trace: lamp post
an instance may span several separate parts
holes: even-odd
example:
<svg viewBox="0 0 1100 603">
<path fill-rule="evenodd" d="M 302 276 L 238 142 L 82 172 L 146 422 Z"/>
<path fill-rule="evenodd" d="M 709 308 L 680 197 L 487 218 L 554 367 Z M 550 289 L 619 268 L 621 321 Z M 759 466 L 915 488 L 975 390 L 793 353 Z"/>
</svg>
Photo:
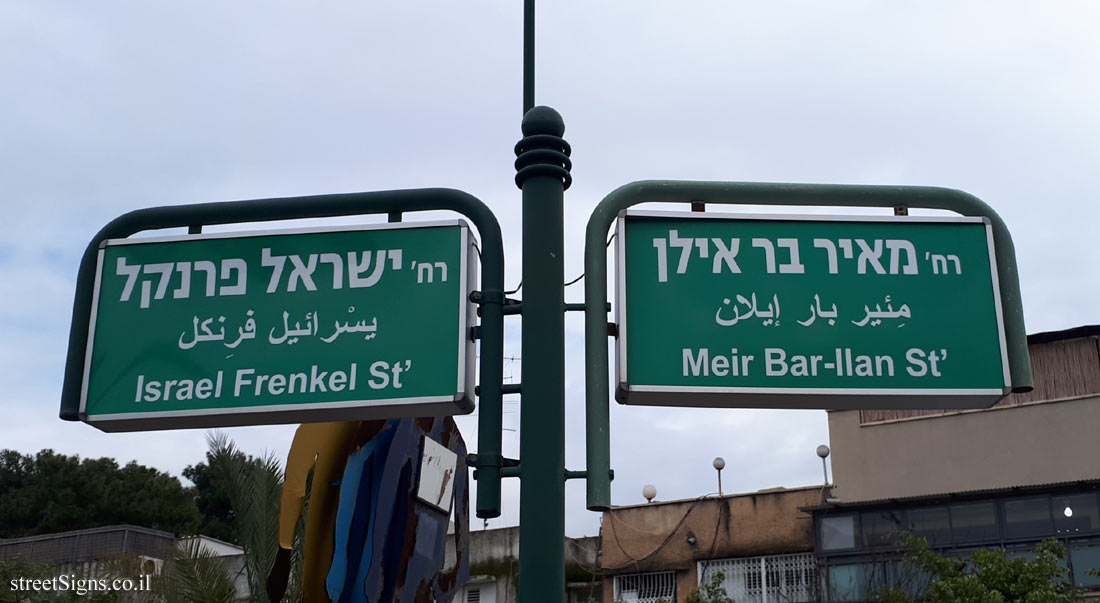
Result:
<svg viewBox="0 0 1100 603">
<path fill-rule="evenodd" d="M 564 465 L 565 433 L 564 390 L 564 313 L 563 212 L 564 190 L 571 184 L 569 146 L 562 137 L 565 127 L 562 117 L 551 107 L 537 106 L 527 111 L 522 122 L 523 139 L 516 146 L 516 184 L 522 189 L 522 271 L 524 290 L 521 312 L 523 324 L 521 344 L 522 382 L 521 386 L 520 497 L 520 572 L 519 599 L 525 603 L 564 600 L 564 483 L 566 476 Z"/>
<path fill-rule="evenodd" d="M 817 455 L 821 458 L 822 462 L 824 480 L 821 492 L 821 503 L 825 503 L 825 490 L 829 483 L 826 463 L 826 459 L 830 453 L 830 448 L 826 445 L 822 444 L 817 447 L 816 451 Z"/>
<path fill-rule="evenodd" d="M 721 472 L 725 465 L 725 460 L 721 457 L 717 457 L 713 460 L 712 465 L 717 472 L 718 482 L 718 492 L 719 496 L 722 496 L 722 491 Z"/>
</svg>

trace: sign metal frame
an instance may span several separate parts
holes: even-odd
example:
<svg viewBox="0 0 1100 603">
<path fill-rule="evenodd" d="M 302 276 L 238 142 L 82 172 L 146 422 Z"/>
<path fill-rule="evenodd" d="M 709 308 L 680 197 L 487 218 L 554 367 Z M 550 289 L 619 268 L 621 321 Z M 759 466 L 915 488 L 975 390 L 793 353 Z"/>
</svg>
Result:
<svg viewBox="0 0 1100 603">
<path fill-rule="evenodd" d="M 479 264 L 480 290 L 470 293 L 470 300 L 478 305 L 479 323 L 470 336 L 479 341 L 480 355 L 477 370 L 479 384 L 476 389 L 481 453 L 486 465 L 499 460 L 503 361 L 503 314 L 504 268 L 503 247 L 499 224 L 487 206 L 476 197 L 463 191 L 447 188 L 423 188 L 216 202 L 152 207 L 131 211 L 108 222 L 91 239 L 82 255 L 76 281 L 59 413 L 60 419 L 80 422 L 80 401 L 99 246 L 104 240 L 131 237 L 137 234 L 171 228 L 185 228 L 192 233 L 200 233 L 204 226 L 270 222 L 280 220 L 387 215 L 390 223 L 400 223 L 404 213 L 437 210 L 455 211 L 477 228 L 482 249 L 475 255 Z M 479 480 L 478 515 L 484 517 L 499 516 L 500 476 L 496 471 L 485 471 Z M 467 386 L 475 386 L 471 378 Z"/>
<path fill-rule="evenodd" d="M 990 219 L 994 241 L 1012 393 L 1031 392 L 1033 385 L 1013 241 L 1007 226 L 994 209 L 977 197 L 963 191 L 939 187 L 913 186 L 666 180 L 642 180 L 625 184 L 606 195 L 592 212 L 587 223 L 585 241 L 585 310 L 587 506 L 589 510 L 602 511 L 611 508 L 610 465 L 610 434 L 608 336 L 618 335 L 617 325 L 608 322 L 607 295 L 607 235 L 620 211 L 642 203 L 669 203 L 705 206 L 712 204 L 724 205 L 893 208 L 895 213 L 912 208 L 946 210 L 963 216 L 980 216 Z"/>
</svg>

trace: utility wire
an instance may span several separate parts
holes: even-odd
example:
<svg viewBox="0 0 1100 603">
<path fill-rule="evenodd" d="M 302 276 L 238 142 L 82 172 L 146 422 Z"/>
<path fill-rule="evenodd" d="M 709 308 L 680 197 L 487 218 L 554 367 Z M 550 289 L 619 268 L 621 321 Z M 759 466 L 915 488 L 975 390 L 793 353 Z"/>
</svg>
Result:
<svg viewBox="0 0 1100 603">
<path fill-rule="evenodd" d="M 686 521 L 688 517 L 696 507 L 700 501 L 706 499 L 710 495 L 705 495 L 695 499 L 691 504 L 677 524 L 669 533 L 665 539 L 654 549 L 650 552 L 638 558 L 633 557 L 624 548 L 617 534 L 615 527 L 615 516 L 614 511 L 609 512 L 609 522 L 612 536 L 618 548 L 630 561 L 624 564 L 614 567 L 604 568 L 607 570 L 613 571 L 625 568 L 633 565 L 636 569 L 640 569 L 640 563 L 652 558 L 665 548 L 680 529 Z"/>
<path fill-rule="evenodd" d="M 586 275 L 583 271 L 578 277 L 564 284 L 564 288 L 570 286 L 580 281 Z M 617 233 L 612 233 L 611 237 L 610 237 L 605 245 L 605 248 L 609 246 L 614 239 Z"/>
<path fill-rule="evenodd" d="M 521 280 L 515 289 L 505 291 L 504 295 L 512 295 L 517 293 L 522 289 L 523 281 Z M 579 276 L 563 285 L 565 287 L 575 284 L 584 278 L 586 272 L 582 272 Z M 613 233 L 605 244 L 605 248 L 608 247 L 615 238 L 618 233 Z M 477 250 L 479 258 L 481 257 L 480 251 L 475 244 L 475 250 Z"/>
</svg>

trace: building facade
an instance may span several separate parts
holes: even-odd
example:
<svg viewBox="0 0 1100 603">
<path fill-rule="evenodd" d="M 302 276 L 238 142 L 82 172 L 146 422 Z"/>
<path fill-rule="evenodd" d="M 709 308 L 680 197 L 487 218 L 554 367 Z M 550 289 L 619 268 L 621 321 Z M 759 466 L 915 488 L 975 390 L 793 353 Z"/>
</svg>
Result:
<svg viewBox="0 0 1100 603">
<path fill-rule="evenodd" d="M 237 601 L 250 601 L 250 590 L 245 568 L 245 555 L 242 547 L 207 536 L 191 536 L 179 538 L 168 532 L 132 525 L 119 525 L 0 540 L 0 561 L 16 560 L 28 563 L 45 564 L 80 574 L 85 577 L 97 577 L 116 574 L 120 560 L 138 563 L 133 569 L 144 575 L 160 575 L 176 549 L 190 555 L 200 552 L 204 555 L 216 558 L 233 580 Z M 128 600 L 124 595 L 120 600 Z"/>
<path fill-rule="evenodd" d="M 1076 585 L 1100 597 L 1100 579 L 1086 572 L 1100 566 L 1100 392 L 1100 326 L 1089 326 L 1028 337 L 1035 388 L 1031 393 L 1011 395 L 989 409 L 960 411 L 924 410 L 849 410 L 828 412 L 835 487 L 829 503 L 808 509 L 814 514 L 816 549 L 826 600 L 862 600 L 884 585 L 920 589 L 919 581 L 904 569 L 890 533 L 904 530 L 927 539 L 931 546 L 947 556 L 964 556 L 977 549 L 1004 547 L 1010 556 L 1024 555 L 1044 538 L 1057 538 L 1071 552 L 1066 564 Z"/>
<path fill-rule="evenodd" d="M 603 601 L 654 603 L 658 600 L 683 601 L 701 583 L 722 572 L 722 587 L 739 603 L 818 600 L 819 579 L 814 558 L 814 535 L 811 515 L 800 508 L 818 504 L 827 493 L 819 486 L 792 489 L 778 488 L 750 493 L 614 507 L 602 515 L 600 561 L 603 574 Z"/>
<path fill-rule="evenodd" d="M 829 411 L 828 416 L 832 466 L 836 485 L 833 495 L 846 502 L 1074 481 L 1100 478 L 1100 452 L 1096 436 L 1100 416 L 1100 325 L 1062 331 L 1030 335 L 1028 339 L 1035 388 L 1027 394 L 1012 394 L 989 409 L 973 411 L 908 410 L 861 410 Z"/>
<path fill-rule="evenodd" d="M 1054 538 L 1066 546 L 1070 556 L 1064 564 L 1073 582 L 1092 596 L 1100 596 L 1100 577 L 1089 575 L 1087 570 L 1100 568 L 1100 480 L 1075 482 L 851 503 L 834 503 L 814 509 L 818 565 L 823 581 L 824 601 L 865 601 L 885 587 L 899 588 L 917 595 L 928 580 L 903 561 L 894 536 L 902 530 L 925 539 L 933 549 L 948 557 L 964 557 L 979 549 L 1004 548 L 1008 557 L 1031 557 L 1031 550 L 1044 539 Z"/>
<path fill-rule="evenodd" d="M 470 578 L 454 599 L 454 603 L 515 603 L 517 599 L 517 585 L 519 566 L 519 526 L 471 531 L 469 544 Z M 566 589 L 566 603 L 601 603 L 601 585 L 598 567 L 599 537 L 569 538 L 565 539 Z M 446 552 L 445 569 L 453 568 L 455 564 L 453 534 L 449 534 Z"/>
<path fill-rule="evenodd" d="M 125 556 L 136 558 L 142 562 L 142 570 L 148 573 L 159 573 L 176 542 L 174 534 L 153 529 L 129 525 L 119 525 L 8 539 L 0 539 L 0 560 L 20 560 L 30 563 L 41 563 L 57 566 L 77 567 L 95 564 L 107 559 Z"/>
</svg>

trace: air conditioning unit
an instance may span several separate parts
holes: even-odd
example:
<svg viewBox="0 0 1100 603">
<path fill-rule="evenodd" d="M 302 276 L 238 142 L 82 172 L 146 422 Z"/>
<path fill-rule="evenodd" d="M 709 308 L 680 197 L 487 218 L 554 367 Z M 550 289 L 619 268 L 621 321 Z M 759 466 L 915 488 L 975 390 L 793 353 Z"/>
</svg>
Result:
<svg viewBox="0 0 1100 603">
<path fill-rule="evenodd" d="M 144 574 L 161 574 L 163 568 L 164 560 L 162 559 L 142 555 L 138 555 L 138 559 L 140 564 L 140 571 Z"/>
</svg>

